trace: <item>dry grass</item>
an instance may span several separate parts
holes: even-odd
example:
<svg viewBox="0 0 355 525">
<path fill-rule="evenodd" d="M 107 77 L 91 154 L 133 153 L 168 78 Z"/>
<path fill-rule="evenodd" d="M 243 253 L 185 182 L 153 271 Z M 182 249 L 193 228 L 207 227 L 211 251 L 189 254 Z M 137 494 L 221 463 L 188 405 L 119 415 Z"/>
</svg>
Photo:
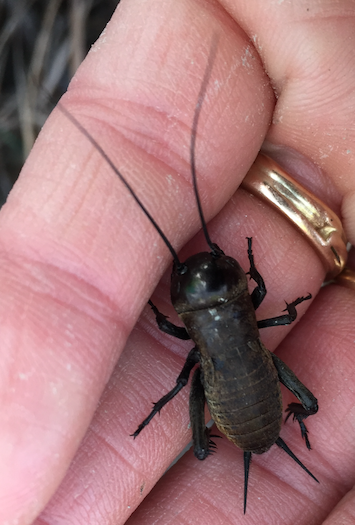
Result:
<svg viewBox="0 0 355 525">
<path fill-rule="evenodd" d="M 66 89 L 71 78 L 92 44 L 102 31 L 110 18 L 119 0 L 0 0 L 0 206 L 4 203 L 7 195 L 16 179 L 23 163 L 26 158 L 41 127 L 52 109 L 52 105 L 41 89 L 43 86 L 56 102 Z"/>
</svg>

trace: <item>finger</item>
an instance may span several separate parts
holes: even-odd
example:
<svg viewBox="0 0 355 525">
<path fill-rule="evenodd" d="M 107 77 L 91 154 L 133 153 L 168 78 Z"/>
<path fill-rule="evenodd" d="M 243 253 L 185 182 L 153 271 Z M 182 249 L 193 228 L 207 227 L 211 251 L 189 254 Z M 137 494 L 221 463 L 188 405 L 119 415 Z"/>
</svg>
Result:
<svg viewBox="0 0 355 525">
<path fill-rule="evenodd" d="M 295 266 L 296 268 L 296 264 L 295 263 L 292 267 L 292 271 L 294 268 Z M 282 268 L 285 266 L 282 264 L 280 264 L 280 267 Z M 332 195 L 334 195 L 334 191 L 332 194 L 331 192 L 331 195 L 334 200 L 334 197 Z M 290 272 L 291 276 L 293 273 L 294 272 Z M 309 265 L 312 267 L 313 265 L 314 264 Z M 289 237 L 287 236 L 286 236 L 287 238 Z M 270 222 L 272 222 L 271 220 Z M 307 260 L 307 257 L 306 258 Z M 298 277 L 299 279 L 299 276 Z"/>
<path fill-rule="evenodd" d="M 7 402 L 1 406 L 2 429 L 0 483 L 3 504 L 0 511 L 0 521 L 30 523 L 49 498 L 62 477 L 91 418 L 98 399 L 128 334 L 168 259 L 166 248 L 120 183 L 85 137 L 60 113 L 56 111 L 46 126 L 1 214 L 2 281 L 2 329 L 4 334 L 2 390 Z M 168 5 L 150 1 L 122 4 L 109 27 L 79 72 L 64 103 L 98 137 L 120 169 L 139 190 L 174 244 L 179 247 L 197 228 L 197 213 L 190 205 L 192 201 L 189 160 L 189 146 L 192 116 L 207 59 L 211 34 L 221 33 L 214 86 L 206 98 L 206 111 L 200 122 L 199 133 L 200 184 L 204 209 L 208 218 L 214 214 L 233 191 L 259 148 L 267 129 L 273 98 L 258 59 L 248 55 L 249 64 L 245 68 L 240 57 L 248 44 L 243 34 L 222 10 L 207 4 L 201 17 L 201 5 L 188 2 Z M 171 189 L 167 199 L 165 180 L 168 172 Z M 180 214 L 187 210 L 184 221 L 179 220 Z M 142 26 L 152 28 L 149 32 L 140 31 Z M 241 104 L 240 89 L 245 95 Z M 181 41 L 186 46 L 182 54 Z"/>
<path fill-rule="evenodd" d="M 336 525 L 340 523 L 349 524 L 353 523 L 354 517 L 354 488 L 352 488 L 344 497 L 333 510 L 324 522 L 323 521 L 324 525 Z"/>
<path fill-rule="evenodd" d="M 339 213 L 342 196 L 349 193 L 342 210 L 346 229 L 350 236 L 350 225 L 354 224 L 353 205 L 355 180 L 353 176 L 355 160 L 354 141 L 354 94 L 355 58 L 353 52 L 355 36 L 354 29 L 354 3 L 350 0 L 335 2 L 269 2 L 224 0 L 222 4 L 232 13 L 253 40 L 262 58 L 277 95 L 277 103 L 267 140 L 278 147 L 278 151 L 274 151 L 292 173 Z"/>
</svg>

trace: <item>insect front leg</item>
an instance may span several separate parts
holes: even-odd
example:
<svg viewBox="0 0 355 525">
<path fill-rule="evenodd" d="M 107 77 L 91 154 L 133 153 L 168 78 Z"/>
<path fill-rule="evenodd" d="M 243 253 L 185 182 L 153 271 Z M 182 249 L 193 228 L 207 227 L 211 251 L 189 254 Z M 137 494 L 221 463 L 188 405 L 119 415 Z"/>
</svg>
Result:
<svg viewBox="0 0 355 525">
<path fill-rule="evenodd" d="M 256 282 L 257 286 L 251 294 L 251 299 L 255 310 L 258 308 L 265 297 L 267 292 L 264 281 L 261 275 L 256 268 L 254 261 L 254 257 L 252 251 L 252 238 L 247 237 L 248 243 L 248 256 L 250 264 L 250 268 L 248 273 L 252 279 Z"/>
<path fill-rule="evenodd" d="M 286 421 L 292 414 L 294 420 L 296 419 L 299 423 L 301 430 L 302 437 L 305 441 L 306 445 L 309 450 L 311 449 L 310 443 L 307 436 L 308 432 L 303 420 L 312 415 L 318 412 L 318 405 L 317 400 L 313 394 L 306 388 L 292 371 L 282 360 L 273 353 L 271 354 L 274 364 L 277 370 L 280 382 L 294 394 L 301 403 L 290 403 L 285 412 L 289 412 L 286 418 Z"/>
<path fill-rule="evenodd" d="M 205 416 L 204 412 L 205 402 L 205 394 L 201 379 L 201 369 L 197 368 L 193 376 L 190 393 L 189 410 L 193 438 L 194 454 L 197 459 L 203 460 L 213 452 L 211 449 L 216 448 L 216 444 L 210 439 L 211 435 L 209 430 L 205 424 Z"/>
<path fill-rule="evenodd" d="M 284 311 L 288 311 L 288 314 L 283 315 L 272 318 L 257 321 L 258 328 L 272 327 L 275 326 L 286 325 L 290 324 L 295 321 L 297 317 L 297 313 L 296 306 L 304 301 L 309 300 L 313 297 L 310 293 L 305 297 L 300 297 L 291 303 L 290 304 L 286 303 L 286 307 Z"/>
<path fill-rule="evenodd" d="M 165 395 L 157 402 L 153 403 L 154 407 L 148 417 L 141 423 L 137 429 L 132 435 L 135 439 L 143 429 L 144 427 L 148 425 L 151 420 L 169 401 L 173 399 L 182 388 L 187 384 L 189 377 L 191 371 L 195 365 L 199 362 L 200 358 L 200 354 L 197 348 L 195 347 L 190 350 L 182 370 L 178 377 L 176 381 L 176 386 L 169 392 Z"/>
<path fill-rule="evenodd" d="M 174 324 L 167 320 L 167 316 L 160 312 L 157 307 L 153 304 L 151 300 L 149 300 L 148 303 L 151 307 L 155 315 L 158 326 L 160 330 L 167 334 L 183 340 L 187 340 L 191 338 L 184 327 L 180 327 Z"/>
</svg>

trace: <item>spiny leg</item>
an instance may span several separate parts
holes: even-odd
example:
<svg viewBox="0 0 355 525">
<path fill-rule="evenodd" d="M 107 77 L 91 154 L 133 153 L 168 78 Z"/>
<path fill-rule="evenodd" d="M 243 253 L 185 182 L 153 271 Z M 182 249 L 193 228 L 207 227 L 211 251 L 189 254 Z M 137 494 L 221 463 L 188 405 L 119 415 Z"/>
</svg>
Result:
<svg viewBox="0 0 355 525">
<path fill-rule="evenodd" d="M 221 437 L 219 436 L 211 436 L 209 430 L 205 424 L 205 416 L 204 412 L 205 402 L 205 395 L 203 386 L 201 380 L 201 371 L 198 367 L 194 373 L 191 385 L 189 406 L 190 418 L 190 422 L 192 430 L 194 453 L 195 457 L 200 460 L 204 460 L 207 457 L 212 454 L 214 448 L 217 448 L 215 443 L 209 438 L 214 437 Z"/>
<path fill-rule="evenodd" d="M 318 412 L 318 405 L 317 400 L 314 396 L 297 377 L 294 373 L 279 357 L 272 353 L 271 354 L 274 365 L 277 370 L 280 382 L 294 394 L 301 403 L 290 403 L 286 411 L 290 413 L 287 415 L 286 420 L 293 414 L 293 420 L 298 420 L 301 430 L 302 437 L 305 441 L 306 445 L 309 450 L 311 449 L 310 443 L 307 435 L 308 431 L 303 421 L 305 418 Z"/>
<path fill-rule="evenodd" d="M 295 455 L 281 438 L 279 436 L 275 443 L 281 448 L 304 470 L 318 483 L 319 483 L 318 479 L 311 473 Z"/>
<path fill-rule="evenodd" d="M 199 362 L 200 358 L 200 354 L 196 346 L 189 353 L 186 360 L 182 370 L 178 377 L 176 381 L 176 386 L 156 403 L 153 403 L 154 407 L 148 417 L 140 424 L 135 432 L 130 435 L 136 438 L 143 429 L 143 428 L 147 426 L 151 420 L 169 401 L 175 397 L 180 390 L 187 384 L 189 377 L 191 371 L 195 365 Z"/>
<path fill-rule="evenodd" d="M 247 495 L 248 486 L 249 470 L 251 461 L 252 453 L 249 451 L 244 451 L 244 514 L 246 513 Z"/>
<path fill-rule="evenodd" d="M 256 268 L 254 261 L 254 258 L 252 250 L 252 238 L 247 237 L 248 243 L 248 256 L 250 264 L 250 268 L 247 274 L 252 279 L 256 282 L 257 286 L 253 291 L 251 295 L 252 302 L 255 310 L 258 308 L 265 297 L 267 292 L 264 281 L 261 275 Z"/>
<path fill-rule="evenodd" d="M 167 320 L 167 316 L 160 312 L 157 307 L 153 304 L 151 300 L 149 300 L 148 303 L 151 307 L 155 315 L 158 326 L 160 330 L 167 334 L 183 340 L 187 340 L 191 338 L 184 327 L 179 327 Z"/>
<path fill-rule="evenodd" d="M 296 306 L 304 301 L 309 300 L 313 297 L 310 293 L 305 297 L 300 297 L 291 303 L 290 304 L 286 303 L 286 308 L 282 311 L 287 311 L 288 314 L 283 315 L 272 318 L 267 319 L 258 321 L 257 324 L 258 328 L 272 327 L 275 326 L 286 325 L 290 324 L 295 321 L 297 317 L 297 313 Z"/>
<path fill-rule="evenodd" d="M 302 405 L 298 403 L 290 403 L 287 408 L 285 412 L 289 412 L 285 419 L 285 423 L 291 415 L 293 417 L 293 421 L 297 420 L 300 426 L 302 439 L 304 439 L 308 450 L 311 450 L 311 446 L 308 437 L 308 430 L 303 420 L 307 418 L 311 414 L 305 409 L 304 409 Z M 312 412 L 315 413 L 317 412 Z"/>
</svg>

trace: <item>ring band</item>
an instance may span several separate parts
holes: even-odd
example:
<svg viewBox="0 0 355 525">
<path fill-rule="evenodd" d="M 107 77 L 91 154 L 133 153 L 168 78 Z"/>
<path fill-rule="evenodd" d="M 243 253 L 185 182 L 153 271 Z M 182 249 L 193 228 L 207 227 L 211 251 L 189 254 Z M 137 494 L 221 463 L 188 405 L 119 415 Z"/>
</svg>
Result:
<svg viewBox="0 0 355 525">
<path fill-rule="evenodd" d="M 303 233 L 322 261 L 327 271 L 327 280 L 334 278 L 343 270 L 347 259 L 346 238 L 340 219 L 332 210 L 305 188 L 297 182 L 272 159 L 263 153 L 259 154 L 242 183 L 242 187 L 270 204 L 285 216 Z"/>
<path fill-rule="evenodd" d="M 341 273 L 337 276 L 335 280 L 335 284 L 337 284 L 341 286 L 355 290 L 355 272 L 349 268 L 345 267 Z"/>
</svg>

